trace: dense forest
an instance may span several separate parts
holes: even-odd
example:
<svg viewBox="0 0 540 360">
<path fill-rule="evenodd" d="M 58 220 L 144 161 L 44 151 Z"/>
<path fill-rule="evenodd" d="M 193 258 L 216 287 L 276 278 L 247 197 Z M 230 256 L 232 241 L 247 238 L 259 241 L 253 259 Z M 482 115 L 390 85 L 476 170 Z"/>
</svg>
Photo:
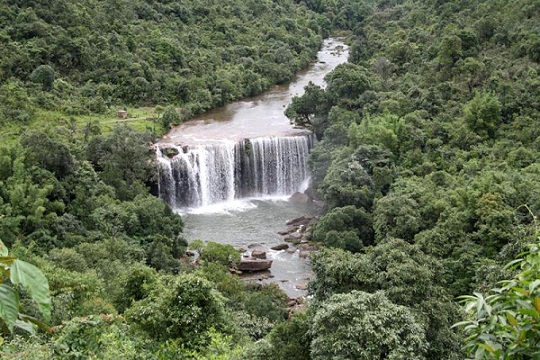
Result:
<svg viewBox="0 0 540 360">
<path fill-rule="evenodd" d="M 539 131 L 535 123 L 540 113 L 540 1 L 458 0 L 169 1 L 79 0 L 30 1 L 0 0 L 0 271 L 0 350 L 7 359 L 464 359 L 536 359 L 540 353 L 540 257 L 537 216 L 540 211 Z M 347 34 L 351 48 L 349 61 L 328 74 L 326 88 L 308 84 L 305 95 L 295 98 L 284 113 L 295 123 L 313 129 L 319 140 L 309 158 L 314 190 L 325 203 L 325 213 L 311 230 L 312 241 L 322 245 L 311 259 L 316 278 L 309 284 L 310 297 L 307 311 L 289 314 L 286 297 L 276 285 L 254 286 L 228 272 L 240 258 L 233 246 L 200 242 L 189 244 L 182 236 L 183 220 L 154 195 L 156 167 L 150 146 L 159 134 L 135 130 L 125 125 L 104 132 L 99 122 L 81 122 L 124 106 L 168 106 L 160 119 L 164 129 L 189 117 L 238 98 L 259 93 L 273 84 L 285 82 L 314 59 L 323 37 L 338 31 Z M 182 256 L 190 246 L 202 254 L 197 267 Z"/>
</svg>

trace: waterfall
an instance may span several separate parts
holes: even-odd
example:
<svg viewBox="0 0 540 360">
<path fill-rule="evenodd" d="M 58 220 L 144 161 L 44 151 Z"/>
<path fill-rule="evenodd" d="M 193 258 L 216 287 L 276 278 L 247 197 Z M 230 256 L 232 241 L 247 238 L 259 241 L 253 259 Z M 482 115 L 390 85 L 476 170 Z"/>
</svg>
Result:
<svg viewBox="0 0 540 360">
<path fill-rule="evenodd" d="M 162 148 L 156 151 L 159 164 L 159 196 L 174 208 L 194 208 L 249 197 L 259 197 L 279 195 L 289 195 L 299 190 L 309 176 L 306 161 L 308 153 L 313 144 L 313 135 L 301 136 L 249 138 L 239 142 L 225 141 L 214 144 L 205 144 L 180 147 L 167 144 L 166 147 L 173 147 L 178 154 L 171 158 L 163 154 Z"/>
</svg>

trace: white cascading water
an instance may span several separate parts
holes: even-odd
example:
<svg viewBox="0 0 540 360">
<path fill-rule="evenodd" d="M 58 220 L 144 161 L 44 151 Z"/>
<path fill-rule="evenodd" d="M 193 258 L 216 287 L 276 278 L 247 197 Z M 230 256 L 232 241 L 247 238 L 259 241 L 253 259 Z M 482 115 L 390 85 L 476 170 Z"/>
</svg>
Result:
<svg viewBox="0 0 540 360">
<path fill-rule="evenodd" d="M 157 157 L 160 164 L 159 175 L 159 196 L 174 208 L 196 208 L 243 198 L 288 195 L 300 190 L 309 177 L 306 161 L 308 153 L 312 146 L 313 135 L 304 136 L 270 137 L 248 139 L 238 142 L 226 141 L 215 144 L 184 147 L 166 146 L 176 148 L 178 154 L 171 159 L 163 154 L 161 149 L 157 148 Z"/>
</svg>

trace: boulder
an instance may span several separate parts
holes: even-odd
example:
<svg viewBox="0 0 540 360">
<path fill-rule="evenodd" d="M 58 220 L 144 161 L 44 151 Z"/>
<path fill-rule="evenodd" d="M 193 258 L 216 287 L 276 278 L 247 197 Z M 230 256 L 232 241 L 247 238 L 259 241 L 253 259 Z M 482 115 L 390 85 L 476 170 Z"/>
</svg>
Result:
<svg viewBox="0 0 540 360">
<path fill-rule="evenodd" d="M 302 234 L 297 232 L 285 236 L 284 241 L 289 242 L 296 244 L 300 243 L 300 242 L 302 238 Z"/>
<path fill-rule="evenodd" d="M 305 225 L 309 224 L 310 222 L 313 218 L 313 216 L 305 215 L 291 220 L 286 223 L 286 225 L 292 226 L 296 226 Z"/>
<path fill-rule="evenodd" d="M 289 245 L 287 244 L 281 244 L 271 247 L 272 250 L 285 250 L 289 248 Z"/>
<path fill-rule="evenodd" d="M 171 159 L 178 155 L 179 153 L 178 149 L 173 147 L 169 147 L 161 149 L 162 153 L 169 158 L 171 158 Z"/>
<path fill-rule="evenodd" d="M 232 268 L 230 268 L 228 269 L 230 273 L 238 275 L 242 275 L 242 271 Z"/>
<path fill-rule="evenodd" d="M 276 234 L 283 236 L 284 236 L 296 231 L 297 229 L 297 227 L 293 226 L 289 226 L 286 230 L 280 231 Z"/>
<path fill-rule="evenodd" d="M 294 287 L 296 287 L 296 289 L 301 290 L 307 290 L 307 285 L 305 284 L 298 284 Z"/>
<path fill-rule="evenodd" d="M 307 204 L 308 203 L 311 201 L 311 198 L 307 195 L 303 193 L 297 192 L 291 196 L 289 197 L 289 201 L 295 203 Z"/>
<path fill-rule="evenodd" d="M 301 250 L 299 253 L 299 257 L 302 258 L 306 258 L 308 257 L 310 252 L 305 250 Z"/>
<path fill-rule="evenodd" d="M 252 257 L 258 259 L 265 259 L 267 258 L 266 253 L 265 251 L 259 250 L 253 250 L 251 254 Z"/>
<path fill-rule="evenodd" d="M 237 266 L 237 269 L 241 271 L 259 271 L 266 270 L 270 268 L 272 264 L 272 260 L 252 259 L 242 259 Z"/>
<path fill-rule="evenodd" d="M 297 249 L 294 247 L 292 246 L 290 247 L 285 251 L 290 254 L 294 254 L 295 253 Z"/>
<path fill-rule="evenodd" d="M 254 244 L 249 244 L 248 247 L 248 249 L 254 249 L 252 248 L 262 247 L 262 244 L 256 243 L 252 243 Z"/>
</svg>

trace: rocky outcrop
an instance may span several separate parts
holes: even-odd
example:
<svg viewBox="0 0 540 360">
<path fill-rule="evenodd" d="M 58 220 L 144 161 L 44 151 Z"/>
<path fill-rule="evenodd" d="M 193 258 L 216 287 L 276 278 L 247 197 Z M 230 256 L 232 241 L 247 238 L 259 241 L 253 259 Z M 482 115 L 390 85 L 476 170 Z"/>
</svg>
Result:
<svg viewBox="0 0 540 360">
<path fill-rule="evenodd" d="M 303 193 L 299 192 L 297 192 L 295 193 L 289 197 L 289 201 L 295 203 L 307 204 L 307 203 L 311 202 L 311 198 L 307 195 Z"/>
<path fill-rule="evenodd" d="M 286 223 L 286 225 L 290 226 L 294 226 L 307 225 L 314 219 L 314 217 L 309 215 L 305 215 L 291 220 Z"/>
<path fill-rule="evenodd" d="M 281 244 L 271 247 L 272 250 L 277 250 L 277 251 L 281 250 L 285 250 L 289 248 L 289 245 L 287 244 Z"/>
<path fill-rule="evenodd" d="M 272 260 L 252 259 L 242 259 L 237 266 L 237 269 L 241 271 L 260 271 L 270 269 L 270 268 L 272 264 Z"/>
<path fill-rule="evenodd" d="M 261 250 L 253 250 L 251 254 L 252 257 L 258 259 L 266 259 L 267 257 L 266 252 Z"/>
<path fill-rule="evenodd" d="M 178 155 L 179 153 L 178 149 L 174 147 L 165 147 L 167 148 L 162 148 L 161 150 L 163 154 L 164 155 L 171 159 Z"/>
</svg>

